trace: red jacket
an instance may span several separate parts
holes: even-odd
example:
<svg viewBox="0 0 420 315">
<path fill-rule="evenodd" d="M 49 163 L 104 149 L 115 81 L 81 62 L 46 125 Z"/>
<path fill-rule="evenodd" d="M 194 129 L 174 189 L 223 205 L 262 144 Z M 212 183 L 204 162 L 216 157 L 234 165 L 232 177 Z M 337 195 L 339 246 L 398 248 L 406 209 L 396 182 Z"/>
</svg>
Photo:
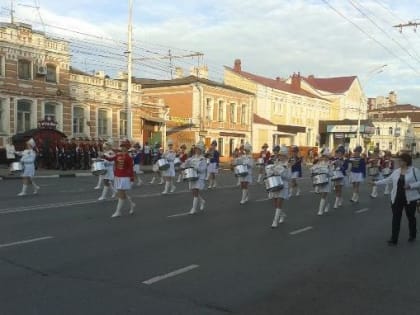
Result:
<svg viewBox="0 0 420 315">
<path fill-rule="evenodd" d="M 133 180 L 134 178 L 133 164 L 133 160 L 129 154 L 127 153 L 118 153 L 113 157 L 105 157 L 106 160 L 113 161 L 115 162 L 114 167 L 114 175 L 117 177 L 128 177 Z"/>
</svg>

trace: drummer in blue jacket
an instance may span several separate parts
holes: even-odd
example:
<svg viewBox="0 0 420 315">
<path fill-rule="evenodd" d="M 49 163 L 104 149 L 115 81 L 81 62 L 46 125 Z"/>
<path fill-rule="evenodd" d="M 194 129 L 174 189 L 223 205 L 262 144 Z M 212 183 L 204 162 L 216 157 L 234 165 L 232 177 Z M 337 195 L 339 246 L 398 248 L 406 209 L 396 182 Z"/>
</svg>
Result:
<svg viewBox="0 0 420 315">
<path fill-rule="evenodd" d="M 351 167 L 350 180 L 353 186 L 353 193 L 352 197 L 350 201 L 353 202 L 359 202 L 359 187 L 361 182 L 363 182 L 366 175 L 366 163 L 365 159 L 360 155 L 363 150 L 359 144 L 353 151 L 353 156 L 349 160 Z"/>
<path fill-rule="evenodd" d="M 289 161 L 292 166 L 291 167 L 291 188 L 289 192 L 289 197 L 291 197 L 294 192 L 296 196 L 300 196 L 300 189 L 298 186 L 297 182 L 297 178 L 301 178 L 302 176 L 302 159 L 299 155 L 299 148 L 295 145 L 293 145 L 292 148 L 291 157 Z"/>
<path fill-rule="evenodd" d="M 335 194 L 336 196 L 334 206 L 334 210 L 343 205 L 342 204 L 342 188 L 345 183 L 346 173 L 348 166 L 348 160 L 344 157 L 345 149 L 343 145 L 339 145 L 335 151 L 335 156 L 332 160 L 333 169 L 334 175 L 333 173 L 332 181 L 334 185 Z"/>
</svg>

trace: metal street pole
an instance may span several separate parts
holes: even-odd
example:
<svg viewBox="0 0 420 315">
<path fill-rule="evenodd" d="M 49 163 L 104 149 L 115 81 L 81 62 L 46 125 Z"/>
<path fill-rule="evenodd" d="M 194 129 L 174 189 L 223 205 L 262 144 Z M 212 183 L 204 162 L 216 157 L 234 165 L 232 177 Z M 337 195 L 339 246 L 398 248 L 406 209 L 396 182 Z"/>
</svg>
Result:
<svg viewBox="0 0 420 315">
<path fill-rule="evenodd" d="M 133 0 L 129 0 L 129 6 L 128 29 L 128 38 L 127 61 L 127 76 L 128 74 L 127 83 L 127 102 L 126 106 L 127 116 L 127 139 L 132 140 L 132 103 L 132 47 L 132 22 L 133 4 Z"/>
</svg>

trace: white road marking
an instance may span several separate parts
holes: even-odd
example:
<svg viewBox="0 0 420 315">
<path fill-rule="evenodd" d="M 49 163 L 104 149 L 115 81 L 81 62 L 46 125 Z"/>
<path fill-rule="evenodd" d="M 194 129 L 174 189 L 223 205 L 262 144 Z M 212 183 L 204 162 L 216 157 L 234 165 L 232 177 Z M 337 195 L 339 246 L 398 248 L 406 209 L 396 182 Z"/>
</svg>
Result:
<svg viewBox="0 0 420 315">
<path fill-rule="evenodd" d="M 261 199 L 257 199 L 256 202 L 261 202 L 269 200 L 269 198 L 265 198 Z"/>
<path fill-rule="evenodd" d="M 184 212 L 186 213 L 181 213 L 173 215 L 167 216 L 167 218 L 171 218 L 175 217 L 186 216 L 190 214 L 189 212 Z"/>
<path fill-rule="evenodd" d="M 369 208 L 365 208 L 355 211 L 355 213 L 361 213 L 369 211 Z"/>
<path fill-rule="evenodd" d="M 44 236 L 46 237 L 42 237 L 31 239 L 19 241 L 5 244 L 0 244 L 0 248 L 10 247 L 13 246 L 25 244 L 39 241 L 55 238 L 51 236 Z"/>
<path fill-rule="evenodd" d="M 166 274 L 154 277 L 148 280 L 142 282 L 143 284 L 150 285 L 152 284 L 168 278 L 176 276 L 180 274 L 185 273 L 199 267 L 199 265 L 192 265 L 185 267 L 171 272 Z"/>
<path fill-rule="evenodd" d="M 288 234 L 293 235 L 294 235 L 302 233 L 313 229 L 313 227 L 311 226 L 309 226 L 307 227 L 293 231 Z"/>
</svg>

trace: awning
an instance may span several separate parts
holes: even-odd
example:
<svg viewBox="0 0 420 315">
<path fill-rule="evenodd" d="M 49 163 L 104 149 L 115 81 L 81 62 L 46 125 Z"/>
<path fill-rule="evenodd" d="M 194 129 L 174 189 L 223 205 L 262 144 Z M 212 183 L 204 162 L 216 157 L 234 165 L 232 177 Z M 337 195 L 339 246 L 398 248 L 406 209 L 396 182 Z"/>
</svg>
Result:
<svg viewBox="0 0 420 315">
<path fill-rule="evenodd" d="M 301 133 L 305 133 L 306 131 L 306 127 L 301 126 L 283 125 L 277 125 L 277 131 L 282 132 L 293 134 Z"/>
<path fill-rule="evenodd" d="M 149 116 L 142 116 L 141 118 L 147 121 L 158 123 L 163 123 L 166 121 L 162 118 L 155 117 Z"/>
<path fill-rule="evenodd" d="M 220 136 L 231 137 L 236 137 L 245 138 L 246 136 L 245 134 L 235 133 L 224 132 L 220 132 L 219 134 Z"/>
</svg>

